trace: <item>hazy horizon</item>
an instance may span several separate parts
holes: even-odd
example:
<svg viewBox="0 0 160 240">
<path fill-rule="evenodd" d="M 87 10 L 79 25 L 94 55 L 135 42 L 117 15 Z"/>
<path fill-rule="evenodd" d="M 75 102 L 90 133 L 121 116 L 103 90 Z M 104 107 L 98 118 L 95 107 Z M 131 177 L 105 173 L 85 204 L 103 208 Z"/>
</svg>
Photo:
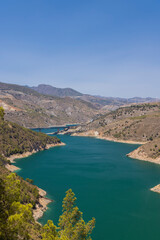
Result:
<svg viewBox="0 0 160 240">
<path fill-rule="evenodd" d="M 79 91 L 76 89 L 71 88 L 73 87 L 63 87 L 60 89 L 65 89 L 67 88 L 72 89 L 82 94 L 95 96 L 95 97 L 110 98 L 122 98 L 126 99 L 135 98 L 154 98 L 158 100 L 160 100 L 160 98 L 159 98 L 148 96 L 142 97 L 144 96 L 136 96 L 136 95 L 128 97 L 112 96 L 109 95 L 107 96 L 97 94 L 93 94 L 87 93 L 83 91 Z M 9 84 L 13 84 L 25 87 L 29 87 L 29 88 L 33 87 L 37 87 L 39 85 L 47 85 L 57 88 L 59 87 L 55 86 L 45 83 L 41 83 L 36 85 L 27 85 L 29 84 L 23 85 L 10 82 L 1 82 L 4 83 Z"/>
<path fill-rule="evenodd" d="M 16 1 L 7 0 L 0 3 L 0 19 L 1 23 L 0 30 L 0 81 L 8 83 L 34 86 L 45 83 L 60 88 L 70 87 L 80 92 L 95 95 L 130 98 L 135 96 L 159 98 L 160 84 L 160 1 L 131 0 L 113 1 L 109 0 L 67 1 L 48 0 L 44 1 L 40 0 Z"/>
</svg>

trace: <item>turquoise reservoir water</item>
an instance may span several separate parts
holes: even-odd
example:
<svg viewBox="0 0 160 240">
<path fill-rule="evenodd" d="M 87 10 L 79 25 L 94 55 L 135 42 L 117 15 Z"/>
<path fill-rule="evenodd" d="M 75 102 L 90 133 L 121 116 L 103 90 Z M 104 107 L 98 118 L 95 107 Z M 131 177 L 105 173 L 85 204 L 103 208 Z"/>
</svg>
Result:
<svg viewBox="0 0 160 240">
<path fill-rule="evenodd" d="M 57 147 L 37 153 L 27 158 L 17 160 L 16 165 L 22 169 L 18 174 L 25 178 L 29 178 L 33 179 L 35 184 L 44 189 L 48 192 L 48 196 L 55 201 L 49 205 L 49 208 L 40 221 L 42 224 L 46 223 L 47 219 L 52 219 L 56 224 L 61 211 L 62 200 L 67 189 L 72 188 L 78 199 L 77 204 L 84 215 L 84 219 L 87 221 L 94 217 L 96 218 L 96 227 L 93 233 L 93 240 L 160 240 L 160 195 L 152 192 L 149 189 L 160 182 L 160 166 L 158 165 L 127 158 L 125 155 L 137 147 L 136 145 L 132 145 L 105 141 L 92 138 L 75 137 L 67 136 L 60 136 L 61 140 L 66 143 L 67 146 Z"/>
</svg>

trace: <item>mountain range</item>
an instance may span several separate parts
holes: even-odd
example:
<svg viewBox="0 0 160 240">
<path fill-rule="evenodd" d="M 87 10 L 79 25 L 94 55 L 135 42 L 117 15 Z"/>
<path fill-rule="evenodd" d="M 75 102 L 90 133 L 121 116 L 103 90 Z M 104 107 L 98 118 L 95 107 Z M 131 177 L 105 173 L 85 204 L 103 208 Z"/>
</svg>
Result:
<svg viewBox="0 0 160 240">
<path fill-rule="evenodd" d="M 73 124 L 77 123 L 81 124 L 92 121 L 98 117 L 115 110 L 121 106 L 131 105 L 131 104 L 139 102 L 152 102 L 157 99 L 151 98 L 132 98 L 128 99 L 122 98 L 118 98 L 95 96 L 80 93 L 74 89 L 68 88 L 56 88 L 49 85 L 42 84 L 37 87 L 19 86 L 21 85 L 2 83 L 1 81 L 0 86 L 0 106 L 4 107 L 6 115 L 5 116 L 6 120 L 9 120 L 17 123 L 22 126 L 31 128 L 38 127 L 49 127 L 57 125 Z"/>
<path fill-rule="evenodd" d="M 34 86 L 30 88 L 40 93 L 45 95 L 49 95 L 59 97 L 66 97 L 71 96 L 69 97 L 76 96 L 80 96 L 84 95 L 79 92 L 71 88 L 57 88 L 50 85 L 42 84 L 39 85 L 35 87 Z"/>
<path fill-rule="evenodd" d="M 92 104 L 83 100 L 79 100 L 68 97 L 61 98 L 48 95 L 44 95 L 37 92 L 27 87 L 13 84 L 0 83 L 0 105 L 4 107 L 5 111 L 5 119 L 18 123 L 22 126 L 31 128 L 34 127 L 50 127 L 56 125 L 63 125 L 69 123 L 82 123 L 88 121 L 94 117 L 98 113 L 98 109 Z"/>
<path fill-rule="evenodd" d="M 129 98 L 109 97 L 97 96 L 86 94 L 81 93 L 71 88 L 57 88 L 50 85 L 42 84 L 39 85 L 35 87 L 29 87 L 32 89 L 41 94 L 42 94 L 59 97 L 63 98 L 65 97 L 69 97 L 74 98 L 80 100 L 84 100 L 84 101 L 92 103 L 94 105 L 99 108 L 105 107 L 107 105 L 120 106 L 134 103 L 153 102 L 159 101 L 159 99 L 149 97 L 145 98 L 137 97 Z"/>
</svg>

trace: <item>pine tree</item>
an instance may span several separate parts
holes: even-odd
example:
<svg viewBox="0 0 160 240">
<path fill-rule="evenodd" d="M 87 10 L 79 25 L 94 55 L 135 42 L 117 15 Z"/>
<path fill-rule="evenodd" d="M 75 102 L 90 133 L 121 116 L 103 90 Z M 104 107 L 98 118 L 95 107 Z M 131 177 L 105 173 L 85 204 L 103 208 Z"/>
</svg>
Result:
<svg viewBox="0 0 160 240">
<path fill-rule="evenodd" d="M 44 240 L 55 240 L 58 234 L 57 229 L 57 227 L 53 224 L 54 223 L 50 220 L 49 219 L 47 223 L 43 228 L 44 231 L 42 235 L 43 239 Z"/>
<path fill-rule="evenodd" d="M 76 205 L 75 207 L 75 203 L 76 199 L 75 195 L 71 189 L 69 189 L 66 193 L 66 195 L 63 201 L 63 206 L 62 204 L 63 209 L 63 213 L 60 217 L 59 220 L 59 224 L 58 224 L 60 229 L 59 234 L 61 237 L 64 236 L 70 239 L 71 240 L 91 240 L 90 235 L 91 234 L 93 229 L 95 226 L 95 220 L 93 217 L 92 220 L 87 223 L 84 222 L 82 215 L 83 215 L 82 212 L 81 213 Z"/>
<path fill-rule="evenodd" d="M 4 108 L 2 107 L 0 107 L 0 117 L 3 121 L 4 119 L 4 114 L 5 116 Z"/>
<path fill-rule="evenodd" d="M 43 228 L 44 233 L 43 234 L 43 240 L 91 240 L 90 236 L 94 227 L 95 227 L 95 220 L 93 217 L 92 220 L 87 223 L 86 224 L 82 217 L 82 212 L 80 212 L 78 208 L 75 204 L 76 199 L 75 195 L 71 189 L 70 189 L 66 192 L 66 196 L 63 200 L 62 210 L 63 212 L 59 219 L 58 228 L 54 225 L 52 221 L 48 221 L 48 222 Z"/>
</svg>

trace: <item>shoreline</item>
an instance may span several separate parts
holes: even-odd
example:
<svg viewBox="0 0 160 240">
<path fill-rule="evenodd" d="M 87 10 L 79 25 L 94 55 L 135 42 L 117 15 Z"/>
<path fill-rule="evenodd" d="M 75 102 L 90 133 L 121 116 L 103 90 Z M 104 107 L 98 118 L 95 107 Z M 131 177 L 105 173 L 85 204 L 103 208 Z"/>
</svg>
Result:
<svg viewBox="0 0 160 240">
<path fill-rule="evenodd" d="M 150 191 L 152 191 L 160 194 L 160 184 L 156 185 L 155 187 L 151 188 L 150 187 Z"/>
<path fill-rule="evenodd" d="M 95 131 L 93 136 L 93 132 L 91 133 L 87 132 L 85 133 L 71 133 L 71 136 L 76 136 L 89 137 L 93 137 L 98 139 L 110 141 L 115 142 L 128 144 L 132 144 L 143 145 L 149 143 L 147 142 L 142 142 L 127 140 L 118 140 L 112 137 L 106 137 L 100 136 L 98 132 Z M 143 161 L 152 162 L 150 163 L 160 164 L 160 157 L 156 158 L 152 158 L 148 156 L 145 152 L 143 152 L 140 150 L 141 146 L 140 146 L 134 150 L 126 155 L 127 157 L 138 160 Z"/>
<path fill-rule="evenodd" d="M 155 159 L 147 156 L 148 155 L 144 153 L 146 152 L 141 152 L 140 149 L 141 146 L 139 147 L 128 154 L 126 154 L 127 157 L 138 160 L 143 161 L 149 162 L 157 164 L 160 164 L 160 157 Z M 96 136 L 96 132 L 94 132 L 95 135 L 91 134 L 90 135 L 86 132 L 85 134 L 80 134 L 74 133 L 70 135 L 73 136 L 78 136 L 89 137 L 93 137 L 99 139 L 115 142 L 123 143 L 128 144 L 138 144 L 142 145 L 148 143 L 146 142 L 140 142 L 132 141 L 118 140 L 111 137 L 111 138 L 104 137 L 100 136 L 98 136 L 99 134 Z M 150 188 L 150 191 L 155 192 L 160 194 L 160 184 L 159 184 L 154 187 Z"/>
<path fill-rule="evenodd" d="M 35 221 L 37 221 L 42 217 L 44 213 L 48 208 L 48 204 L 49 204 L 54 201 L 46 197 L 47 193 L 46 191 L 36 186 L 39 192 L 39 197 L 38 202 L 33 210 L 33 217 Z M 80 134 L 74 133 L 70 135 L 73 136 L 92 137 L 93 137 L 98 139 L 115 142 L 129 144 L 144 144 L 147 142 L 139 142 L 133 141 L 127 140 L 129 141 L 123 140 L 118 140 L 111 137 L 105 137 L 99 136 L 99 132 L 95 132 L 95 135 L 91 134 L 90 134 L 86 132 L 85 134 Z M 57 144 L 47 144 L 45 149 L 41 149 L 37 151 L 33 150 L 32 152 L 28 152 L 21 154 L 15 154 L 6 159 L 10 160 L 13 163 L 15 163 L 14 159 L 24 158 L 29 156 L 37 152 L 44 150 L 49 149 L 53 147 L 59 146 L 63 146 L 66 144 L 64 143 L 59 143 Z M 138 148 L 128 154 L 125 155 L 128 157 L 134 159 L 151 162 L 153 163 L 160 164 L 160 157 L 158 162 L 154 159 L 148 157 L 143 154 L 145 153 L 140 153 L 142 154 L 140 157 L 139 150 L 139 146 Z M 13 165 L 8 164 L 7 163 L 5 167 L 11 172 L 16 171 L 21 169 Z M 150 191 L 155 192 L 160 194 L 160 184 L 159 184 L 154 187 L 150 188 Z"/>
<path fill-rule="evenodd" d="M 127 154 L 127 157 L 138 160 L 145 161 L 157 164 L 160 164 L 160 157 L 158 158 L 154 158 L 156 159 L 147 156 L 144 152 L 140 151 L 140 149 L 138 148 L 133 151 Z"/>
<path fill-rule="evenodd" d="M 143 142 L 128 140 L 119 140 L 112 137 L 106 137 L 100 136 L 98 132 L 95 131 L 94 134 L 91 134 L 87 132 L 85 133 L 80 134 L 74 133 L 72 134 L 71 132 L 71 136 L 76 136 L 89 137 L 93 137 L 98 139 L 110 141 L 115 142 L 121 143 L 132 144 L 142 145 L 147 143 L 148 142 Z"/>
<path fill-rule="evenodd" d="M 38 187 L 37 186 L 39 193 L 39 197 L 38 204 L 36 204 L 36 208 L 34 209 L 33 210 L 33 217 L 35 220 L 36 221 L 42 217 L 44 213 L 48 208 L 47 205 L 52 202 L 54 201 L 44 196 L 48 195 L 46 194 L 48 193 L 44 190 Z"/>
<path fill-rule="evenodd" d="M 13 172 L 19 170 L 20 170 L 20 168 L 14 165 L 10 164 L 6 164 L 5 167 L 6 168 L 11 172 Z"/>
<path fill-rule="evenodd" d="M 38 203 L 36 205 L 35 209 L 33 209 L 33 217 L 35 221 L 36 221 L 42 217 L 44 213 L 48 208 L 47 205 L 52 202 L 54 201 L 44 196 L 48 195 L 46 194 L 48 193 L 44 190 L 35 185 L 39 192 L 39 196 Z M 20 168 L 16 167 L 17 166 L 7 164 L 5 167 L 10 171 L 13 172 L 17 170 L 20 170 Z"/>
<path fill-rule="evenodd" d="M 39 192 L 39 196 L 38 203 L 36 205 L 35 209 L 33 209 L 33 217 L 35 220 L 36 221 L 43 216 L 44 212 L 48 209 L 47 205 L 52 202 L 54 201 L 46 197 L 47 193 L 46 191 L 42 189 L 37 186 L 36 186 Z M 13 160 L 18 159 L 28 157 L 35 153 L 39 152 L 40 151 L 47 150 L 54 147 L 61 146 L 65 146 L 66 144 L 62 142 L 61 143 L 55 144 L 47 144 L 45 148 L 46 149 L 41 149 L 37 151 L 35 150 L 31 151 L 33 152 L 28 152 L 21 154 L 15 154 L 7 158 L 11 163 L 15 163 L 15 161 Z M 13 172 L 19 170 L 21 169 L 16 166 L 11 164 L 6 164 L 5 167 L 11 172 Z"/>
<path fill-rule="evenodd" d="M 35 129 L 33 130 L 38 129 L 44 129 L 42 128 L 46 129 L 57 128 L 71 126 L 77 126 L 81 124 L 82 123 L 66 123 L 68 124 L 59 125 L 55 125 L 47 127 L 27 127 L 27 128 L 32 130 Z"/>
<path fill-rule="evenodd" d="M 121 143 L 129 144 L 133 144 L 137 145 L 135 144 L 139 145 L 146 144 L 146 142 L 140 142 L 129 140 L 120 140 L 112 138 L 106 137 L 96 137 L 96 138 L 109 141 Z"/>
<path fill-rule="evenodd" d="M 154 158 L 156 159 L 147 156 L 144 152 L 139 151 L 141 146 L 140 146 L 131 152 L 125 155 L 127 156 L 127 157 L 138 160 L 143 161 L 152 162 L 150 163 L 160 164 L 160 157 L 158 158 Z M 70 135 L 73 136 L 78 136 L 89 137 L 93 137 L 98 139 L 105 140 L 113 142 L 123 143 L 128 144 L 143 145 L 149 142 L 139 142 L 128 140 L 118 140 L 114 138 L 110 137 L 94 136 L 94 135 L 78 134 L 74 133 Z"/>
<path fill-rule="evenodd" d="M 15 161 L 13 160 L 18 159 L 28 157 L 35 153 L 39 152 L 40 151 L 47 150 L 54 147 L 62 146 L 66 145 L 66 144 L 62 142 L 60 143 L 54 144 L 56 143 L 51 144 L 47 144 L 45 148 L 46 149 L 32 150 L 32 152 L 27 152 L 20 154 L 14 154 L 7 158 L 7 161 L 8 159 L 11 163 L 15 163 Z"/>
</svg>

